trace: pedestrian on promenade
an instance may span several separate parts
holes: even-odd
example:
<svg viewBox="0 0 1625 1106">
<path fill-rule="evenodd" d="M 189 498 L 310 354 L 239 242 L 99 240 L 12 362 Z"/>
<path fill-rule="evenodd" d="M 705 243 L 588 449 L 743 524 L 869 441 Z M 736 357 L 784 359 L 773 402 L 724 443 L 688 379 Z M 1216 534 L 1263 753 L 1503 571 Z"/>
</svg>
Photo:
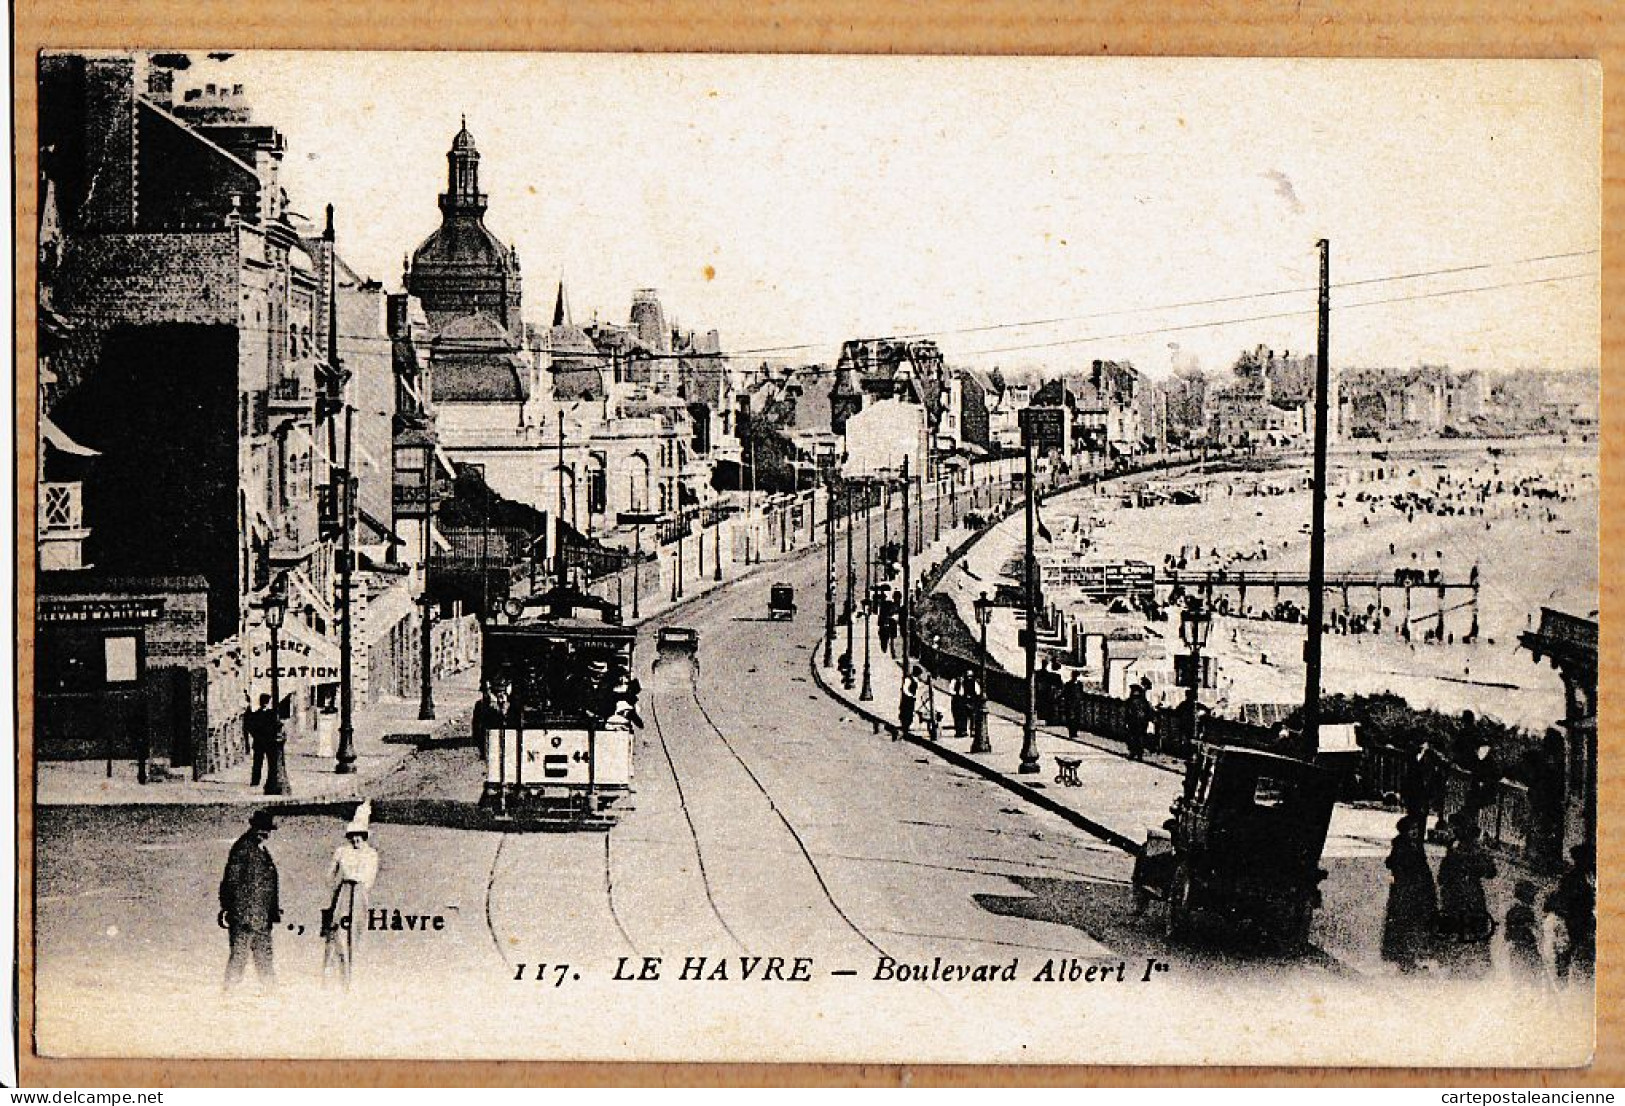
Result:
<svg viewBox="0 0 1625 1106">
<path fill-rule="evenodd" d="M 1429 956 L 1437 905 L 1435 882 L 1424 848 L 1425 814 L 1408 814 L 1400 818 L 1386 863 L 1392 877 L 1385 914 L 1381 951 L 1382 958 L 1406 974 L 1416 971 Z"/>
<path fill-rule="evenodd" d="M 1478 737 L 1474 744 L 1474 751 L 1466 766 L 1470 776 L 1466 808 L 1467 812 L 1475 815 L 1495 802 L 1499 789 L 1502 773 L 1498 759 L 1494 755 L 1490 742 L 1487 737 Z M 1471 726 L 1473 717 L 1471 712 L 1464 712 L 1464 721 Z"/>
<path fill-rule="evenodd" d="M 362 800 L 345 830 L 346 842 L 335 849 L 330 875 L 333 886 L 330 902 L 322 917 L 322 929 L 326 942 L 324 954 L 324 978 L 335 978 L 346 987 L 351 983 L 359 934 L 364 927 L 370 903 L 370 892 L 377 878 L 380 865 L 379 854 L 369 841 L 371 809 L 370 801 Z"/>
<path fill-rule="evenodd" d="M 1453 972 L 1468 977 L 1481 977 L 1490 969 L 1490 941 L 1496 925 L 1487 907 L 1484 881 L 1496 876 L 1497 867 L 1480 845 L 1480 832 L 1476 819 L 1462 812 L 1452 820 L 1451 841 L 1439 871 L 1440 933 L 1447 943 Z"/>
<path fill-rule="evenodd" d="M 967 714 L 973 746 L 985 741 L 987 729 L 987 699 L 986 692 L 977 676 L 972 673 L 967 673 L 964 684 Z"/>
<path fill-rule="evenodd" d="M 277 866 L 266 846 L 267 839 L 276 827 L 271 811 L 261 809 L 251 816 L 249 828 L 232 846 L 220 886 L 218 925 L 228 930 L 230 943 L 224 985 L 228 991 L 240 982 L 251 958 L 261 989 L 274 987 L 272 928 L 281 920 Z"/>
<path fill-rule="evenodd" d="M 1507 912 L 1504 922 L 1504 933 L 1509 962 L 1515 976 L 1522 980 L 1533 981 L 1541 979 L 1546 975 L 1540 936 L 1541 923 L 1536 907 L 1537 888 L 1531 880 L 1518 880 L 1514 888 L 1514 902 Z"/>
<path fill-rule="evenodd" d="M 1125 736 L 1125 743 L 1129 758 L 1138 761 L 1143 759 L 1145 737 L 1149 733 L 1154 736 L 1153 712 L 1149 703 L 1147 690 L 1144 683 L 1137 683 L 1130 689 L 1127 732 Z"/>
<path fill-rule="evenodd" d="M 951 695 L 951 713 L 955 739 L 962 739 L 969 735 L 973 724 L 970 719 L 969 697 L 967 688 L 974 680 L 968 673 L 960 675 L 953 683 Z"/>
<path fill-rule="evenodd" d="M 475 706 L 472 719 L 472 733 L 474 741 L 482 757 L 487 755 L 490 731 L 501 727 L 504 721 L 502 712 L 497 706 L 494 693 L 488 681 L 482 681 L 481 690 L 481 697 Z"/>
<path fill-rule="evenodd" d="M 910 734 L 920 687 L 920 679 L 922 672 L 919 666 L 914 666 L 903 682 L 900 694 L 898 713 L 899 723 L 893 739 L 900 739 Z"/>
<path fill-rule="evenodd" d="M 1078 732 L 1082 727 L 1086 698 L 1086 691 L 1081 678 L 1081 671 L 1074 668 L 1064 688 L 1062 709 L 1069 738 L 1074 741 L 1078 741 Z"/>
<path fill-rule="evenodd" d="M 1424 737 L 1408 762 L 1400 782 L 1401 799 L 1407 813 L 1419 815 L 1424 819 L 1439 808 L 1439 798 L 1443 780 L 1444 756 L 1436 749 L 1432 738 Z"/>
<path fill-rule="evenodd" d="M 1530 757 L 1524 777 L 1527 781 L 1530 813 L 1531 849 L 1537 859 L 1554 867 L 1561 859 L 1563 826 L 1565 814 L 1566 768 L 1565 744 L 1562 732 L 1550 727 L 1545 733 L 1541 748 Z"/>
<path fill-rule="evenodd" d="M 1588 843 L 1572 846 L 1570 853 L 1571 861 L 1555 888 L 1548 896 L 1544 905 L 1547 912 L 1561 921 L 1566 932 L 1566 952 L 1557 960 L 1556 973 L 1563 981 L 1576 972 L 1589 973 L 1595 961 L 1595 869 L 1592 848 Z"/>
<path fill-rule="evenodd" d="M 897 628 L 897 605 L 892 596 L 888 593 L 881 596 L 878 613 L 878 637 L 881 650 L 889 656 L 893 653 L 892 647 Z"/>
<path fill-rule="evenodd" d="M 260 786 L 264 774 L 273 770 L 273 763 L 280 732 L 279 721 L 275 707 L 271 705 L 271 697 L 267 694 L 261 694 L 258 708 L 245 712 L 243 724 L 252 756 L 250 787 Z"/>
</svg>

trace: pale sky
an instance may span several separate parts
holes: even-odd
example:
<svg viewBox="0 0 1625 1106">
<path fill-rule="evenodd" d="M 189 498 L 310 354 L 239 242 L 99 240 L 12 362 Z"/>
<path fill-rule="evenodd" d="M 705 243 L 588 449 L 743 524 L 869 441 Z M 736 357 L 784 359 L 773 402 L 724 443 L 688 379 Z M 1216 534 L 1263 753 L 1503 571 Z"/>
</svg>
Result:
<svg viewBox="0 0 1625 1106">
<path fill-rule="evenodd" d="M 448 145 L 464 113 L 481 153 L 488 227 L 520 252 L 527 318 L 546 322 L 563 272 L 576 320 L 626 320 L 634 288 L 658 287 L 669 321 L 722 333 L 725 351 L 813 342 L 782 357 L 830 362 L 843 338 L 929 332 L 961 364 L 1065 368 L 1121 357 L 1160 376 L 1176 342 L 1210 371 L 1225 369 L 1244 346 L 1313 350 L 1317 238 L 1331 240 L 1333 283 L 1479 264 L 1492 268 L 1333 290 L 1332 364 L 1593 367 L 1600 359 L 1598 255 L 1508 264 L 1600 246 L 1600 70 L 1575 62 L 1379 62 L 310 53 L 239 54 L 224 63 L 198 61 L 177 84 L 243 83 L 257 118 L 286 133 L 285 184 L 294 208 L 319 222 L 325 203 L 337 205 L 341 252 L 357 270 L 398 288 L 402 261 L 438 224 Z M 1517 282 L 1519 287 L 1358 308 L 1356 302 Z M 1295 288 L 1296 294 L 1153 311 L 1143 309 Z M 1073 321 L 968 333 L 941 332 L 1063 317 Z M 1297 317 L 1207 326 L 1211 322 L 1294 311 Z M 1085 337 L 1104 340 L 998 352 Z"/>
</svg>

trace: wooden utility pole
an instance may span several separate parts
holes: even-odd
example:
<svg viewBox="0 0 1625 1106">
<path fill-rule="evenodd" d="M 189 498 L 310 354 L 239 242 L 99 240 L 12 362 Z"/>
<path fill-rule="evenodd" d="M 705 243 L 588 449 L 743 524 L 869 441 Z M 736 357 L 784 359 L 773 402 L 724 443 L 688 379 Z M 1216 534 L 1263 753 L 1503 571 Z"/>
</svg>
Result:
<svg viewBox="0 0 1625 1106">
<path fill-rule="evenodd" d="M 825 615 L 823 664 L 827 669 L 833 662 L 833 645 L 835 633 L 835 593 L 834 570 L 835 565 L 834 504 L 834 491 L 832 475 L 826 470 L 824 481 L 826 495 L 825 536 L 826 569 L 825 582 Z"/>
<path fill-rule="evenodd" d="M 1025 615 L 1024 648 L 1026 693 L 1023 726 L 1023 741 L 1018 770 L 1019 774 L 1033 774 L 1040 771 L 1036 737 L 1037 677 L 1037 640 L 1035 530 L 1036 517 L 1033 446 L 1030 433 L 1024 442 L 1025 466 L 1025 540 L 1023 564 L 1023 599 Z"/>
<path fill-rule="evenodd" d="M 911 672 L 911 640 L 913 603 L 911 583 L 910 550 L 911 541 L 910 522 L 910 487 L 909 458 L 906 453 L 903 458 L 902 473 L 903 502 L 902 507 L 902 585 L 901 666 L 905 682 Z"/>
<path fill-rule="evenodd" d="M 1305 759 L 1312 759 L 1318 751 L 1325 574 L 1325 510 L 1328 455 L 1329 390 L 1329 240 L 1322 239 L 1317 244 L 1320 256 L 1313 477 L 1308 609 L 1308 632 L 1304 653 L 1306 675 L 1299 754 Z"/>
<path fill-rule="evenodd" d="M 556 586 L 562 587 L 565 582 L 564 523 L 565 434 L 564 413 L 561 407 L 557 412 L 558 441 L 557 446 L 557 516 L 554 531 L 556 544 L 555 555 L 555 564 Z"/>
<path fill-rule="evenodd" d="M 340 558 L 340 599 L 342 612 L 340 652 L 340 710 L 339 739 L 335 768 L 336 774 L 354 774 L 357 756 L 354 745 L 353 630 L 352 624 L 354 616 L 353 577 L 354 564 L 353 531 L 356 521 L 355 499 L 356 481 L 353 472 L 354 407 L 346 400 L 344 411 L 344 439 L 343 504 Z"/>
</svg>

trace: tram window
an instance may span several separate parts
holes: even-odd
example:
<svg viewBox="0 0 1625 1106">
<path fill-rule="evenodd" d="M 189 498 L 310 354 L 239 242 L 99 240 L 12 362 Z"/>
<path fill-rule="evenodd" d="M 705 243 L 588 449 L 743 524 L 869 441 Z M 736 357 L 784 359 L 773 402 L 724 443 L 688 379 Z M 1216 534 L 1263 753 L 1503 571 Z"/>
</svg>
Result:
<svg viewBox="0 0 1625 1106">
<path fill-rule="evenodd" d="M 1264 808 L 1274 808 L 1282 805 L 1286 802 L 1287 788 L 1283 781 L 1261 776 L 1256 779 L 1253 797 L 1253 801 L 1256 806 Z"/>
<path fill-rule="evenodd" d="M 528 639 L 508 642 L 488 651 L 486 672 L 490 681 L 507 681 L 512 687 L 512 701 L 515 709 L 532 724 L 596 724 L 607 718 L 613 709 L 616 683 L 629 675 L 629 663 L 624 651 L 598 642 L 580 643 L 559 639 Z"/>
</svg>

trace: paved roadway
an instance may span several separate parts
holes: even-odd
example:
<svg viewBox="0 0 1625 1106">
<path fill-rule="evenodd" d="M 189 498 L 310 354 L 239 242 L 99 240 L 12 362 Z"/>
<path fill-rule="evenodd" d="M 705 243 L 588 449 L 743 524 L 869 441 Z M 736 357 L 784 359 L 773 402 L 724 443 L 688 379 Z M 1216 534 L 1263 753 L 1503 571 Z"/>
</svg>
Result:
<svg viewBox="0 0 1625 1106">
<path fill-rule="evenodd" d="M 1130 914 L 1129 857 L 979 778 L 873 730 L 812 685 L 808 665 L 821 628 L 824 554 L 814 549 L 696 601 L 666 618 L 701 631 L 700 664 L 665 661 L 644 673 L 644 727 L 636 741 L 636 804 L 609 833 L 498 833 L 471 817 L 484 769 L 471 745 L 424 750 L 378 786 L 373 837 L 384 858 L 373 906 L 415 917 L 444 917 L 444 929 L 366 933 L 362 963 L 369 977 L 419 982 L 501 980 L 564 963 L 573 976 L 609 980 L 621 957 L 665 956 L 670 966 L 689 956 L 811 956 L 819 973 L 849 971 L 870 980 L 882 956 L 910 963 L 1022 961 L 1024 976 L 1053 955 L 1194 963 L 1195 951 L 1164 948 L 1154 920 Z M 151 808 L 52 808 L 40 811 L 40 986 L 66 994 L 91 994 L 116 979 L 126 1018 L 136 1023 L 142 1002 L 180 1002 L 217 993 L 227 943 L 215 923 L 215 889 L 226 852 L 246 810 Z M 284 986 L 320 980 L 323 949 L 314 932 L 327 889 L 326 868 L 343 826 L 337 811 L 315 807 L 285 812 L 271 846 L 281 868 L 287 931 L 278 935 L 278 971 Z M 766 619 L 768 587 L 779 580 L 794 585 L 801 609 L 792 623 Z M 1226 971 L 1247 961 L 1201 954 L 1202 967 Z M 652 660 L 654 623 L 640 632 L 640 664 Z"/>
</svg>

